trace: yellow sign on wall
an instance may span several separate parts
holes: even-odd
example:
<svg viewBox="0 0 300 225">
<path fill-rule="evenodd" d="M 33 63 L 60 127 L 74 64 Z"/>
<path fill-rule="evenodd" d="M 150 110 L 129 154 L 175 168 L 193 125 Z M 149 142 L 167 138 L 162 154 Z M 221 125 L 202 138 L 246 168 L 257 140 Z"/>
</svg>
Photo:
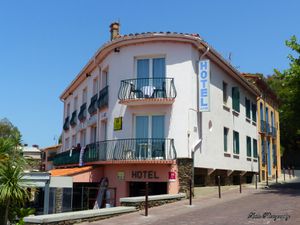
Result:
<svg viewBox="0 0 300 225">
<path fill-rule="evenodd" d="M 117 131 L 122 130 L 122 117 L 117 117 L 119 118 L 114 118 L 114 131 Z"/>
</svg>

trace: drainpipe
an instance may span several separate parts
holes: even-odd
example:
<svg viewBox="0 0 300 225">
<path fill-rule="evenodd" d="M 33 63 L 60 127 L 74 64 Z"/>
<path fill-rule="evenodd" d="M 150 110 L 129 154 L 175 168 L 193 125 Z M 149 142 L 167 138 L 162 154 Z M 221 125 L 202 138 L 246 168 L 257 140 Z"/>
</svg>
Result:
<svg viewBox="0 0 300 225">
<path fill-rule="evenodd" d="M 192 146 L 191 154 L 192 160 L 192 188 L 194 188 L 194 183 L 195 165 L 195 149 L 194 149 L 196 145 L 197 145 L 203 141 L 202 134 L 202 112 L 199 111 L 199 85 L 198 87 L 199 81 L 199 77 L 197 73 L 197 80 L 196 84 L 197 94 L 196 98 L 197 100 L 197 108 L 198 109 L 194 110 L 197 114 L 197 121 L 199 125 L 200 123 L 198 134 L 199 132 L 199 143 L 194 146 Z M 209 51 L 210 49 L 208 45 L 207 48 L 205 52 L 199 57 L 199 60 L 200 62 Z M 189 142 L 190 132 L 188 135 L 188 144 Z M 197 69 L 198 73 L 200 72 Z M 188 109 L 191 110 L 193 109 Z"/>
</svg>

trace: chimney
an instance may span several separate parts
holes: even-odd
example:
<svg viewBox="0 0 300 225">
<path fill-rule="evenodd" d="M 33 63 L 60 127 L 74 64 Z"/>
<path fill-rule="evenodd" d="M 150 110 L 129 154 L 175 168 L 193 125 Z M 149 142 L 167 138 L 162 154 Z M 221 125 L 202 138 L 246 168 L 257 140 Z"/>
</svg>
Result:
<svg viewBox="0 0 300 225">
<path fill-rule="evenodd" d="M 121 36 L 119 34 L 120 24 L 118 22 L 113 22 L 110 26 L 111 40 L 113 40 Z"/>
</svg>

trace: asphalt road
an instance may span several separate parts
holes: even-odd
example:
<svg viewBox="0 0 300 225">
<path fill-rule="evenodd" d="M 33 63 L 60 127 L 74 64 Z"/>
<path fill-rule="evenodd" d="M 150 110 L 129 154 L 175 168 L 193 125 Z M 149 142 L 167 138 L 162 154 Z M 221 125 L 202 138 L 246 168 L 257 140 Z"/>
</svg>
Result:
<svg viewBox="0 0 300 225">
<path fill-rule="evenodd" d="M 218 199 L 217 195 L 204 197 L 194 200 L 193 206 L 188 206 L 188 201 L 184 201 L 149 209 L 149 217 L 143 216 L 143 211 L 120 216 L 105 220 L 86 224 L 106 224 L 104 225 L 121 224 L 123 225 L 128 224 L 133 225 L 137 224 L 170 225 L 184 225 L 188 224 L 207 225 L 212 225 L 219 224 L 223 225 L 267 224 L 290 225 L 300 225 L 300 179 L 296 179 L 293 183 L 289 183 L 273 186 L 271 188 L 263 190 L 257 190 L 250 188 L 244 188 L 242 195 L 236 190 L 228 191 L 222 195 L 222 199 Z"/>
</svg>

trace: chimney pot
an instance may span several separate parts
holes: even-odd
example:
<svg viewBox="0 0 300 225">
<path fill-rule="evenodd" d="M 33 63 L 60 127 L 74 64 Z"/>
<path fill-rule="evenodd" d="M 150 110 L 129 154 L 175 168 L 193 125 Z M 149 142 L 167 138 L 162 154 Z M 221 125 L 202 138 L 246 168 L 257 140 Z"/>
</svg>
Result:
<svg viewBox="0 0 300 225">
<path fill-rule="evenodd" d="M 120 24 L 117 22 L 113 22 L 110 26 L 111 40 L 113 40 L 121 36 L 119 34 L 120 28 Z"/>
</svg>

